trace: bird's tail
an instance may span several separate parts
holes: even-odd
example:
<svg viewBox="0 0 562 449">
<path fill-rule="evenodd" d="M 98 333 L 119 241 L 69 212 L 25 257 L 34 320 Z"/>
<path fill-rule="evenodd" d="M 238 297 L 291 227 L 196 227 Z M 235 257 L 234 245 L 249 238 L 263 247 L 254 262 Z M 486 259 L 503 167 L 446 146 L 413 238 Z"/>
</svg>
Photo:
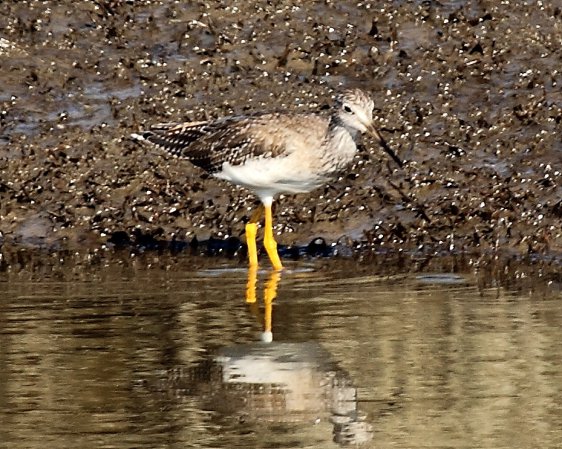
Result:
<svg viewBox="0 0 562 449">
<path fill-rule="evenodd" d="M 146 141 L 147 141 L 146 137 L 145 136 L 146 133 L 141 134 L 133 133 L 130 136 L 133 140 L 141 142 Z"/>
</svg>

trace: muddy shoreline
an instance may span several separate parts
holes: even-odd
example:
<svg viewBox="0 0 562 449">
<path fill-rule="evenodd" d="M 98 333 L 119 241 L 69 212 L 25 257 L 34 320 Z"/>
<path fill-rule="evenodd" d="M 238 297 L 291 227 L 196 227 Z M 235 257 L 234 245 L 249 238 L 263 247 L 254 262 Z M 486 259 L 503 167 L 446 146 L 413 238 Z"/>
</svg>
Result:
<svg viewBox="0 0 562 449">
<path fill-rule="evenodd" d="M 244 191 L 211 178 L 188 164 L 139 146 L 127 136 L 157 122 L 203 119 L 262 110 L 325 110 L 341 87 L 358 86 L 374 93 L 376 122 L 391 146 L 408 164 L 400 170 L 369 139 L 362 139 L 361 151 L 346 175 L 312 194 L 281 197 L 276 207 L 277 232 L 290 257 L 341 254 L 349 256 L 372 253 L 495 254 L 559 262 L 562 249 L 562 79 L 561 70 L 562 12 L 552 2 L 539 5 L 486 1 L 468 5 L 463 2 L 310 2 L 301 7 L 289 1 L 228 6 L 216 1 L 189 5 L 161 2 L 25 2 L 7 1 L 0 3 L 0 173 L 0 240 L 5 261 L 20 249 L 53 252 L 78 251 L 99 254 L 110 249 L 209 252 L 209 241 L 216 252 L 244 257 L 244 225 L 257 201 Z"/>
</svg>

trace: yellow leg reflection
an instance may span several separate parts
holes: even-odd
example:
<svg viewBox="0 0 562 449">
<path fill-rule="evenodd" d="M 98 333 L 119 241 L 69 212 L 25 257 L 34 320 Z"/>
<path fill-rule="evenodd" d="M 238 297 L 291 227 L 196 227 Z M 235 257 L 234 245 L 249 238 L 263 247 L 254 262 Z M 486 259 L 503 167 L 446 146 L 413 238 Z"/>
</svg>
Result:
<svg viewBox="0 0 562 449">
<path fill-rule="evenodd" d="M 264 206 L 265 214 L 264 244 L 267 253 L 273 266 L 274 270 L 281 270 L 283 267 L 277 251 L 277 243 L 274 238 L 273 231 L 273 227 L 272 210 L 271 205 L 267 206 Z"/>
<path fill-rule="evenodd" d="M 274 271 L 270 273 L 269 277 L 264 286 L 264 312 L 262 340 L 266 342 L 272 342 L 272 308 L 273 302 L 277 295 L 277 291 L 281 276 L 281 271 Z M 257 268 L 251 266 L 248 272 L 248 277 L 246 291 L 246 302 L 251 305 L 253 310 L 257 313 L 256 300 Z"/>
<path fill-rule="evenodd" d="M 264 316 L 264 332 L 262 336 L 263 340 L 268 342 L 272 341 L 272 307 L 273 301 L 277 295 L 277 290 L 281 276 L 280 271 L 276 271 L 271 273 L 269 278 L 265 285 L 264 292 L 264 303 L 265 307 Z"/>
<path fill-rule="evenodd" d="M 257 269 L 258 269 L 257 265 L 250 265 L 248 272 L 248 276 L 246 288 L 246 302 L 253 305 L 256 301 L 256 293 L 257 273 Z"/>
</svg>

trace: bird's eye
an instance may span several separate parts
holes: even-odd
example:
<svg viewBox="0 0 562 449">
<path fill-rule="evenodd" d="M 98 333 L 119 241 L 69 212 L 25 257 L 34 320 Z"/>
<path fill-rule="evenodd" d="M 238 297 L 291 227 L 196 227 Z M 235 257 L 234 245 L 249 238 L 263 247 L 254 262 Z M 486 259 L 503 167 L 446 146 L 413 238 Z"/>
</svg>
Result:
<svg viewBox="0 0 562 449">
<path fill-rule="evenodd" d="M 345 105 L 344 107 L 344 111 L 348 113 L 352 113 L 352 109 L 349 106 Z"/>
</svg>

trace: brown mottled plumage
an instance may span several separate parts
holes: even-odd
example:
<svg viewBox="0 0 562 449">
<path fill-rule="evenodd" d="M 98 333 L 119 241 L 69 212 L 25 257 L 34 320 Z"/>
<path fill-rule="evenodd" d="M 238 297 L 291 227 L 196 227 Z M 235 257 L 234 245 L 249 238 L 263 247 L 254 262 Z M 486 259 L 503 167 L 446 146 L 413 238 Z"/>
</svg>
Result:
<svg viewBox="0 0 562 449">
<path fill-rule="evenodd" d="M 150 131 L 143 133 L 142 138 L 175 156 L 187 159 L 195 165 L 213 174 L 219 172 L 222 168 L 223 163 L 227 162 L 233 165 L 243 165 L 248 159 L 262 157 L 273 158 L 281 156 L 286 150 L 285 139 L 290 136 L 283 135 L 290 129 L 301 128 L 300 132 L 305 131 L 301 116 L 294 114 L 277 114 L 273 113 L 245 116 L 235 116 L 209 122 L 194 122 L 159 124 L 151 127 Z M 271 126 L 276 123 L 283 123 L 281 128 Z"/>
</svg>

